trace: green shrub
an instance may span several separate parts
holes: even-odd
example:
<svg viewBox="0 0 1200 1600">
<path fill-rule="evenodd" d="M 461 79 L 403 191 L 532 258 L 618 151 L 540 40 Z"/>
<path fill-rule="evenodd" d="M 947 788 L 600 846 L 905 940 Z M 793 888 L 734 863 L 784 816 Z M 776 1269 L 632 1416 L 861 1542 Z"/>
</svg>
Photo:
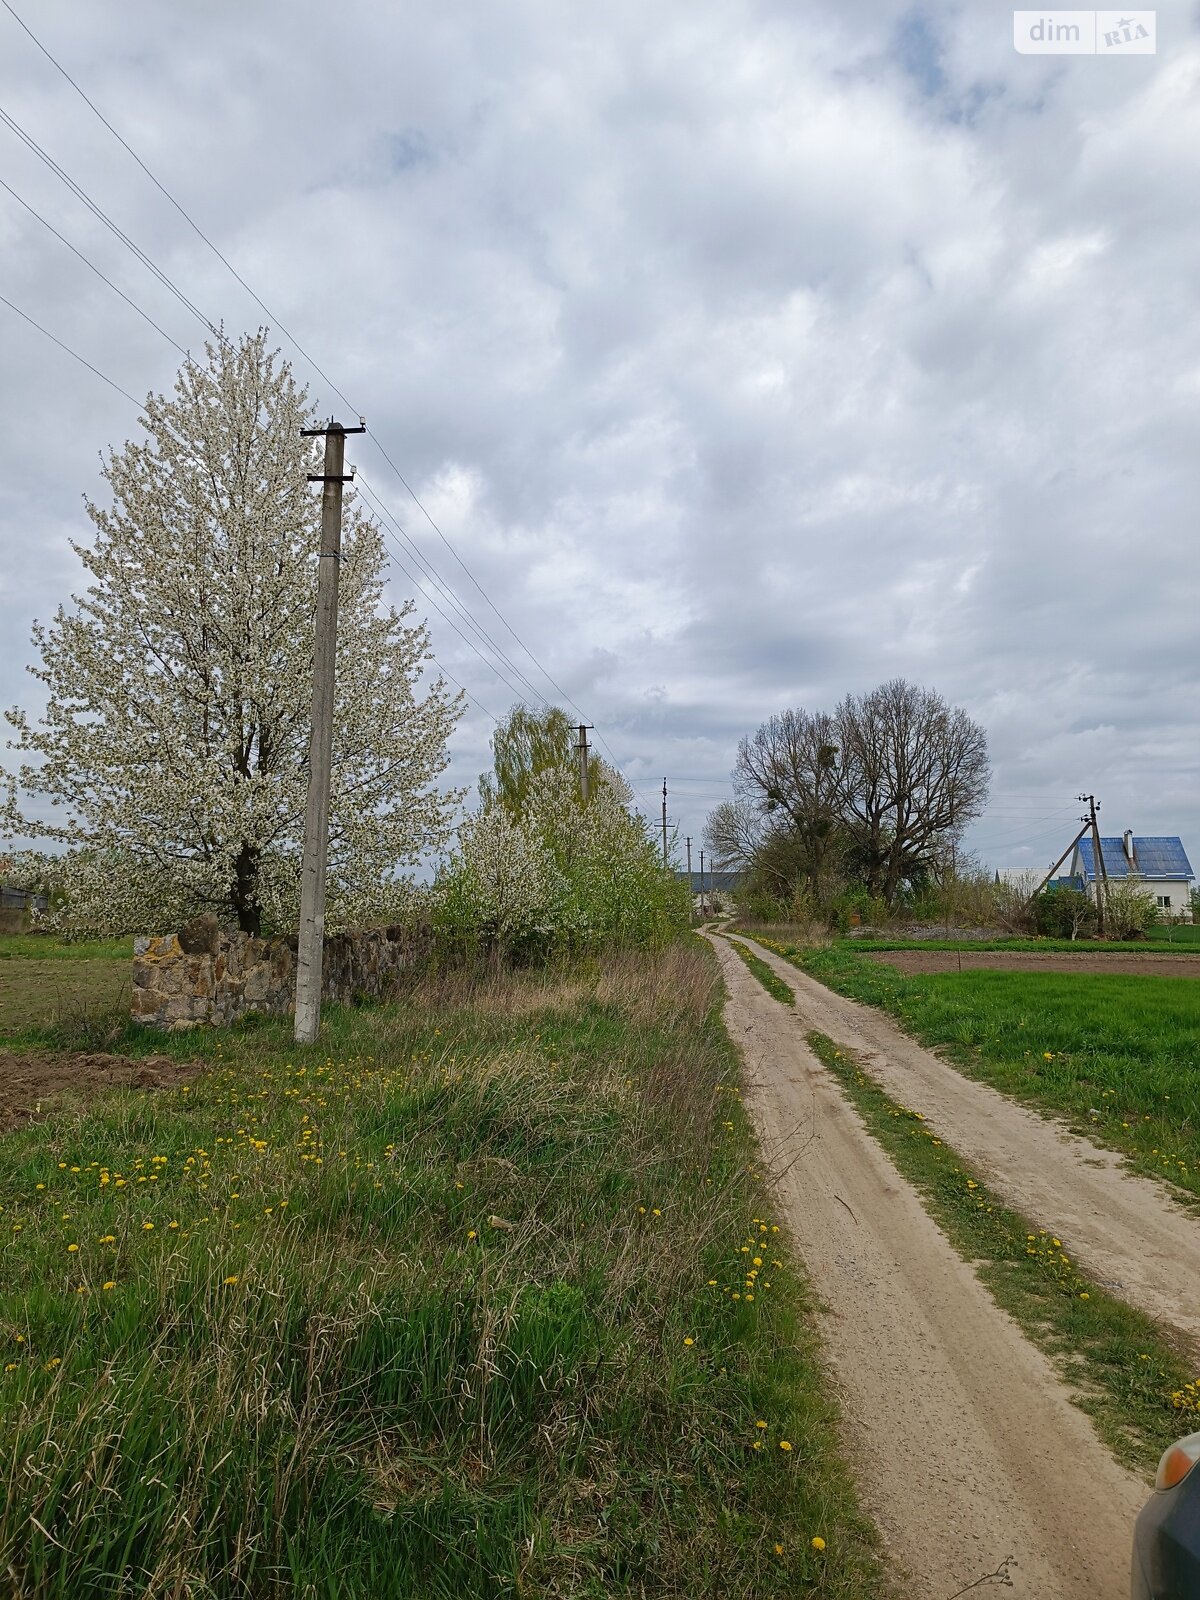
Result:
<svg viewBox="0 0 1200 1600">
<path fill-rule="evenodd" d="M 1097 926 L 1097 914 L 1095 905 L 1085 891 L 1070 886 L 1062 886 L 1044 891 L 1036 897 L 1033 906 L 1034 923 L 1038 934 L 1049 937 L 1074 939 L 1093 935 Z"/>
</svg>

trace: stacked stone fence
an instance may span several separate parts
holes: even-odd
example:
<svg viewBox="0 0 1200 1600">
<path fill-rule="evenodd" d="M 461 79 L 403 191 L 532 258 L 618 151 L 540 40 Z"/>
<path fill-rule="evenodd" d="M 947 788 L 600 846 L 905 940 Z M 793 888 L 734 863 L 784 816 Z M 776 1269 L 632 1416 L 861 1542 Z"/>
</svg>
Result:
<svg viewBox="0 0 1200 1600">
<path fill-rule="evenodd" d="M 296 936 L 264 938 L 220 929 L 215 917 L 205 915 L 171 935 L 135 938 L 132 1001 L 132 1020 L 161 1030 L 178 1031 L 206 1024 L 227 1026 L 249 1013 L 279 1016 L 294 1012 L 297 956 Z M 323 1000 L 386 999 L 396 988 L 400 975 L 425 961 L 433 942 L 429 928 L 417 925 L 344 932 L 324 939 Z"/>
</svg>

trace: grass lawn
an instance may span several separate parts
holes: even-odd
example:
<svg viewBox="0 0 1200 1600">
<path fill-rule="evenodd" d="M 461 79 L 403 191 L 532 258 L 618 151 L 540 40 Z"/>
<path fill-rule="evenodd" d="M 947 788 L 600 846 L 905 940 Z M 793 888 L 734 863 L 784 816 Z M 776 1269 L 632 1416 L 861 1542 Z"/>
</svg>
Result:
<svg viewBox="0 0 1200 1600">
<path fill-rule="evenodd" d="M 1039 1109 L 1063 1113 L 1098 1141 L 1126 1153 L 1136 1168 L 1168 1179 L 1191 1195 L 1200 1196 L 1200 983 L 1154 977 L 981 970 L 905 977 L 884 964 L 863 959 L 847 943 L 818 950 L 771 941 L 769 946 L 833 989 L 887 1010 L 916 1038 L 938 1050 L 962 1070 Z"/>
<path fill-rule="evenodd" d="M 858 1597 L 889 1592 L 837 1447 L 837 1411 L 811 1328 L 809 1291 L 789 1262 L 737 1093 L 738 1062 L 719 1020 L 719 976 L 710 951 L 694 940 L 656 957 L 615 957 L 568 976 L 435 977 L 394 1007 L 332 1009 L 319 1047 L 296 1049 L 286 1022 L 178 1037 L 129 1033 L 115 1048 L 206 1057 L 212 1070 L 186 1088 L 114 1095 L 0 1139 L 1 1566 L 20 1595 L 115 1598 L 135 1594 L 448 1600 L 503 1596 Z"/>
</svg>

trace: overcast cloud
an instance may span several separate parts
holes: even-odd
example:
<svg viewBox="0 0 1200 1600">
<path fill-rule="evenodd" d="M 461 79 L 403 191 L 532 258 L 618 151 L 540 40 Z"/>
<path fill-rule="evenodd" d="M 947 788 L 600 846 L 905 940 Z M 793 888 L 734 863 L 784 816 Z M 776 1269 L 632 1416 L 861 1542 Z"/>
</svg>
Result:
<svg viewBox="0 0 1200 1600">
<path fill-rule="evenodd" d="M 1106 832 L 1179 833 L 1200 857 L 1196 524 L 1200 451 L 1200 20 L 1192 3 L 1159 6 L 1156 57 L 1024 57 L 1013 52 L 1011 9 L 992 4 L 660 0 L 659 5 L 518 0 L 464 6 L 223 0 L 12 0 L 44 42 L 370 424 L 498 610 L 604 738 L 650 809 L 666 773 L 673 817 L 697 841 L 744 733 L 784 706 L 823 707 L 896 674 L 935 687 L 986 726 L 995 766 L 992 806 L 968 840 L 991 865 L 1045 865 L 1071 838 L 1080 786 L 1101 795 Z M 0 704 L 38 705 L 28 628 L 80 584 L 68 539 L 89 537 L 80 496 L 99 492 L 98 453 L 136 432 L 136 409 L 0 305 L 5 426 L 0 434 Z M 0 13 L 0 102 L 212 318 L 234 331 L 268 320 L 3 9 Z M 0 291 L 135 396 L 172 384 L 178 353 L 0 190 Z M 200 351 L 204 330 L 2 125 L 0 174 L 182 345 Z M 368 440 L 350 454 L 420 547 L 540 692 L 560 698 L 488 607 Z M 494 714 L 515 696 L 418 595 L 440 661 Z M 488 761 L 489 718 L 472 706 L 454 740 L 454 773 L 469 781 Z M 324 410 L 346 408 L 277 335 Z"/>
</svg>

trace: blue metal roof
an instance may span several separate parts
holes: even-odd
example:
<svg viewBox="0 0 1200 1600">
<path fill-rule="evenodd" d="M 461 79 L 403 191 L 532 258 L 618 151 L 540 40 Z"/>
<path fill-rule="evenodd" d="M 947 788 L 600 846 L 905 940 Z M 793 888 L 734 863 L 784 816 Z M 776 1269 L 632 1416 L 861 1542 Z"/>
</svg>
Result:
<svg viewBox="0 0 1200 1600">
<path fill-rule="evenodd" d="M 1134 834 L 1133 838 L 1136 872 L 1145 878 L 1191 880 L 1194 876 L 1180 838 L 1176 836 L 1141 836 Z M 1125 853 L 1123 837 L 1102 837 L 1101 842 L 1104 865 L 1110 878 L 1123 878 L 1131 875 L 1130 865 Z M 1079 840 L 1078 850 L 1086 879 L 1091 882 L 1096 876 L 1093 842 L 1089 836 Z"/>
</svg>

